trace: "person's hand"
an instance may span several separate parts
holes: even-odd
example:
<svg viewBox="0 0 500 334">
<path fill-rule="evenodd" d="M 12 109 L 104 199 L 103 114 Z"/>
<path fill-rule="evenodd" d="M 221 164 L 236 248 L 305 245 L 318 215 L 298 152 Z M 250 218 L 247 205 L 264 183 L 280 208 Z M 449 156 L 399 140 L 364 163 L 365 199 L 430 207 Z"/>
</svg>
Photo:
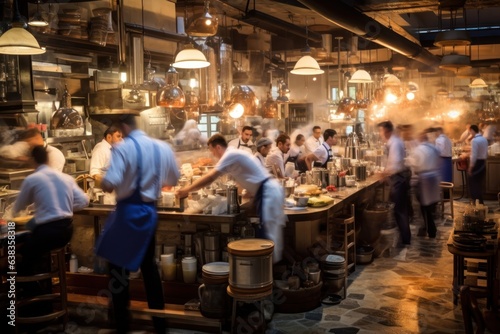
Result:
<svg viewBox="0 0 500 334">
<path fill-rule="evenodd" d="M 176 191 L 176 196 L 180 199 L 188 197 L 189 193 L 189 192 L 186 188 L 182 188 Z"/>
</svg>

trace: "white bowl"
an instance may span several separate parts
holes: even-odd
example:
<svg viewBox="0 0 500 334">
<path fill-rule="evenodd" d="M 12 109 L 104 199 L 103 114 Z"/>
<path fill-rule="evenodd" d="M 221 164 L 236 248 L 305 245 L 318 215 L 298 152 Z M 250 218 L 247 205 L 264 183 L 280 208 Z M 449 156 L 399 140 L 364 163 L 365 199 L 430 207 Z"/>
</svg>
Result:
<svg viewBox="0 0 500 334">
<path fill-rule="evenodd" d="M 294 196 L 294 200 L 296 201 L 296 206 L 301 207 L 306 207 L 309 199 L 309 197 L 305 196 L 304 197 Z"/>
</svg>

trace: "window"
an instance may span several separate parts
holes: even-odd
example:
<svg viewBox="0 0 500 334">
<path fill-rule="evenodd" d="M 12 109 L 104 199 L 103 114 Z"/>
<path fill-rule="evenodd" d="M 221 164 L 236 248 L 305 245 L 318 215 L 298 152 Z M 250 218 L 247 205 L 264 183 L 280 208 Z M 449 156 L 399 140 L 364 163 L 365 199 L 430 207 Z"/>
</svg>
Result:
<svg viewBox="0 0 500 334">
<path fill-rule="evenodd" d="M 220 115 L 218 114 L 201 114 L 199 120 L 198 124 L 198 128 L 202 134 L 209 138 L 213 135 L 218 133 L 218 124 L 220 120 Z"/>
</svg>

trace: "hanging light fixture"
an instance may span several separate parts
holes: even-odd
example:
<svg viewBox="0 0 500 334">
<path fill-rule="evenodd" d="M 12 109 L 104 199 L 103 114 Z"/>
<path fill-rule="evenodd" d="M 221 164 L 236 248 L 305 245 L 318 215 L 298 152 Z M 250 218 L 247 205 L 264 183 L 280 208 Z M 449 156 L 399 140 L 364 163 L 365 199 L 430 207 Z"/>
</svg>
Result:
<svg viewBox="0 0 500 334">
<path fill-rule="evenodd" d="M 188 26 L 186 31 L 189 36 L 198 37 L 208 37 L 216 35 L 218 27 L 218 22 L 217 18 L 212 17 L 209 12 L 209 7 L 210 1 L 205 0 L 204 5 L 204 13 L 200 16 L 194 19 Z"/>
<path fill-rule="evenodd" d="M 26 20 L 20 14 L 17 0 L 14 0 L 14 13 L 12 21 L 12 28 L 3 33 L 0 37 L 0 54 L 17 55 L 31 55 L 42 54 L 46 52 L 45 48 L 41 48 L 36 39 L 31 33 L 26 30 Z"/>
<path fill-rule="evenodd" d="M 200 51 L 194 48 L 193 44 L 187 44 L 185 48 L 178 53 L 175 58 L 175 62 L 172 65 L 173 67 L 185 69 L 195 69 L 208 67 L 210 64 L 207 60 L 204 54 Z"/>
<path fill-rule="evenodd" d="M 314 58 L 309 55 L 305 55 L 298 60 L 293 69 L 289 72 L 296 75 L 317 75 L 325 73 L 320 67 L 318 63 Z M 307 18 L 306 21 L 306 47 L 301 51 L 304 53 L 310 54 L 311 50 L 308 44 L 308 29 Z"/>
<path fill-rule="evenodd" d="M 370 75 L 367 71 L 363 70 L 358 70 L 354 72 L 349 81 L 349 83 L 372 83 L 373 81 Z"/>
<path fill-rule="evenodd" d="M 479 78 L 478 78 L 474 80 L 473 80 L 471 84 L 469 84 L 469 87 L 472 88 L 484 88 L 488 87 L 488 86 L 483 79 Z"/>
<path fill-rule="evenodd" d="M 37 1 L 37 6 L 36 11 L 33 16 L 29 19 L 28 25 L 36 27 L 44 27 L 48 26 L 48 22 L 43 18 L 41 13 L 39 9 L 40 0 Z"/>
<path fill-rule="evenodd" d="M 445 55 L 443 56 L 439 65 L 440 70 L 441 69 L 448 70 L 457 71 L 461 69 L 471 68 L 470 57 L 465 55 L 455 54 L 457 53 L 450 53 L 452 54 Z"/>
</svg>

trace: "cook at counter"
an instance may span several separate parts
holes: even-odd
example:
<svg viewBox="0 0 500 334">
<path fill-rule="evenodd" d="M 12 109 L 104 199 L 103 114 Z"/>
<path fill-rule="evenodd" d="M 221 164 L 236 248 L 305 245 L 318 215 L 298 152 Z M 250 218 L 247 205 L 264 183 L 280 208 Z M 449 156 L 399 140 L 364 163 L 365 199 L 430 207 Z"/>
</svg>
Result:
<svg viewBox="0 0 500 334">
<path fill-rule="evenodd" d="M 208 149 L 219 160 L 214 169 L 190 185 L 178 190 L 177 194 L 181 198 L 187 197 L 190 192 L 200 189 L 212 183 L 221 175 L 228 174 L 253 197 L 253 204 L 260 218 L 262 228 L 257 233 L 258 237 L 266 238 L 274 241 L 275 245 L 273 259 L 274 262 L 281 260 L 283 247 L 283 229 L 286 217 L 283 210 L 284 198 L 283 190 L 281 186 L 252 154 L 244 150 L 229 147 L 223 135 L 217 134 L 208 139 Z"/>
</svg>

